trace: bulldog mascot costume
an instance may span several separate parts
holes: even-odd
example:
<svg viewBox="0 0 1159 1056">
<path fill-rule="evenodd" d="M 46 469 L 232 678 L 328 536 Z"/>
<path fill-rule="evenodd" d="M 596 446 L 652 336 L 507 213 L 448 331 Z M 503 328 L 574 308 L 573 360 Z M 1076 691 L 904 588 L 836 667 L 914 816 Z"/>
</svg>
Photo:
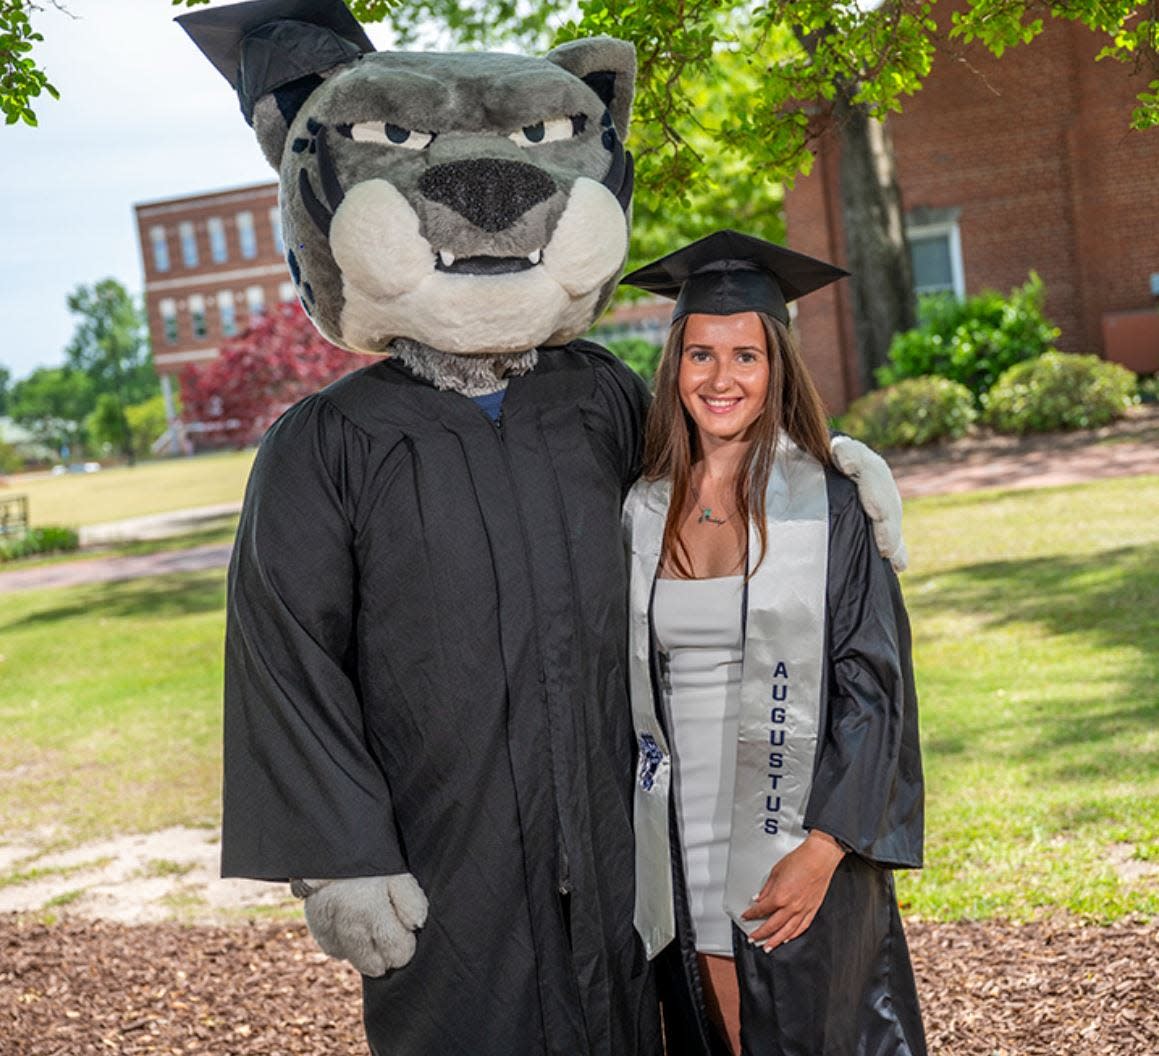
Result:
<svg viewBox="0 0 1159 1056">
<path fill-rule="evenodd" d="M 661 1045 L 654 986 L 633 922 L 633 727 L 625 674 L 627 573 L 620 538 L 621 501 L 638 474 L 647 388 L 604 348 L 579 339 L 607 306 L 627 256 L 633 162 L 624 148 L 636 70 L 632 45 L 606 37 L 574 41 L 543 56 L 378 52 L 339 0 L 258 0 L 184 14 L 179 22 L 239 93 L 242 112 L 279 177 L 287 263 L 305 311 L 332 343 L 376 356 L 374 363 L 295 405 L 267 433 L 251 473 L 231 568 L 226 652 L 223 874 L 294 883 L 319 946 L 364 974 L 364 1025 L 374 1054 L 497 1056 L 655 1056 Z M 847 439 L 837 450 L 875 519 L 883 552 L 900 559 L 900 502 L 884 462 Z"/>
</svg>

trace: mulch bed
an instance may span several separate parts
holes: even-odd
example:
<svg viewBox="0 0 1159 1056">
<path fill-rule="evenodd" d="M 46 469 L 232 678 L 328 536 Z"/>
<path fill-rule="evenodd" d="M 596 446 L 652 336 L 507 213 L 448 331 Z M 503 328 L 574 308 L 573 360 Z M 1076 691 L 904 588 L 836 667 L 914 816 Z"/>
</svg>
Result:
<svg viewBox="0 0 1159 1056">
<path fill-rule="evenodd" d="M 336 1056 L 366 1052 L 359 1017 L 359 982 L 353 970 L 323 958 L 302 926 L 249 925 L 226 928 L 170 924 L 132 926 L 68 918 L 51 926 L 11 915 L 0 917 L 0 1051 L 6 1056 L 64 1056 L 204 1053 L 219 1056 Z M 1159 925 L 1094 927 L 1063 920 L 1020 926 L 1001 924 L 909 924 L 908 932 L 923 999 L 931 1053 L 943 1056 L 1154 1056 L 1159 1052 Z"/>
</svg>

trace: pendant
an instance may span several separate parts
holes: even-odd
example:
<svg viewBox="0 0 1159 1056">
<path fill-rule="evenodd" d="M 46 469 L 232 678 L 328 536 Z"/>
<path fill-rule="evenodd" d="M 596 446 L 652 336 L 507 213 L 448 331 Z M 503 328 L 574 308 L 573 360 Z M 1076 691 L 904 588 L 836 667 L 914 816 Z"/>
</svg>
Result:
<svg viewBox="0 0 1159 1056">
<path fill-rule="evenodd" d="M 701 507 L 701 511 L 697 523 L 710 523 L 718 525 L 722 525 L 727 522 L 727 518 L 721 519 L 714 518 L 712 515 L 712 509 L 708 507 Z"/>
</svg>

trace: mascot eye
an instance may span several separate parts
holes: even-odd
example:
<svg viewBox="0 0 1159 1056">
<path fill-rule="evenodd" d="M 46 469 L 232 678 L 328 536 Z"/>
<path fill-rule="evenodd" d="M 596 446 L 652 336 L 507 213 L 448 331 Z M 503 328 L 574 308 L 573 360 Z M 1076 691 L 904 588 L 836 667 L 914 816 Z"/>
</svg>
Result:
<svg viewBox="0 0 1159 1056">
<path fill-rule="evenodd" d="M 532 125 L 525 126 L 518 131 L 509 134 L 509 138 L 520 146 L 526 147 L 573 138 L 583 128 L 577 129 L 575 120 L 570 116 L 542 121 Z"/>
<path fill-rule="evenodd" d="M 389 123 L 361 122 L 348 126 L 350 139 L 360 142 L 383 143 L 411 150 L 423 150 L 435 139 L 435 133 L 408 129 Z"/>
</svg>

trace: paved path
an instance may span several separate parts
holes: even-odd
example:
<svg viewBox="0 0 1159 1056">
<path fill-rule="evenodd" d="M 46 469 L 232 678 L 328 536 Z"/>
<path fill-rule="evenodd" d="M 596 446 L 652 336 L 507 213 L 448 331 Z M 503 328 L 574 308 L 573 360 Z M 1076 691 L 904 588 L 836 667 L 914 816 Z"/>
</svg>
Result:
<svg viewBox="0 0 1159 1056">
<path fill-rule="evenodd" d="M 1111 477 L 1159 475 L 1159 408 L 1119 428 L 1114 442 L 1098 442 L 1111 434 L 1106 429 L 1094 434 L 1073 434 L 1020 441 L 1004 437 L 988 443 L 952 445 L 941 450 L 905 452 L 890 460 L 903 498 L 992 488 L 1019 489 L 1064 485 Z M 95 558 L 0 573 L 0 593 L 111 581 L 223 567 L 228 563 L 231 545 L 220 544 L 134 557 Z M 83 544 L 142 538 L 159 538 L 192 532 L 212 521 L 237 513 L 237 504 L 180 511 L 83 529 Z"/>
<path fill-rule="evenodd" d="M 0 594 L 17 591 L 81 585 L 89 583 L 112 582 L 144 577 L 200 571 L 228 565 L 232 544 L 226 543 L 202 546 L 147 555 L 83 559 L 22 570 L 0 572 Z"/>
<path fill-rule="evenodd" d="M 1079 483 L 1097 479 L 1159 474 L 1159 443 L 1117 442 L 1060 450 L 1042 450 L 1005 454 L 974 454 L 957 461 L 934 460 L 908 465 L 902 463 L 894 466 L 894 474 L 904 498 L 987 489 L 1025 489 Z"/>
</svg>

